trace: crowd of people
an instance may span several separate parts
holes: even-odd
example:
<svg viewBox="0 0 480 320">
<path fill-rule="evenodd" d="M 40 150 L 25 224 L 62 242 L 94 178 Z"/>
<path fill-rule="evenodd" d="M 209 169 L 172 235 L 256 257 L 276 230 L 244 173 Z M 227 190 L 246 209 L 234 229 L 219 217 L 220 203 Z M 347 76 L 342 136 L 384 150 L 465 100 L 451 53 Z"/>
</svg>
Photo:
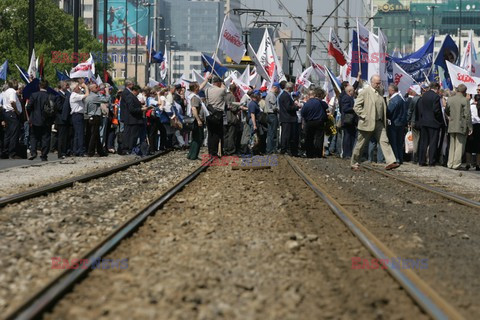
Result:
<svg viewBox="0 0 480 320">
<path fill-rule="evenodd" d="M 436 83 L 430 83 L 428 87 L 412 86 L 404 97 L 395 84 L 390 85 L 386 95 L 379 76 L 372 77 L 369 84 L 362 82 L 359 77 L 352 86 L 347 82 L 342 83 L 341 92 L 334 95 L 315 85 L 297 91 L 294 82 L 276 82 L 259 90 L 252 89 L 245 93 L 234 83 L 225 84 L 221 78 L 209 74 L 202 83 L 194 82 L 163 87 L 158 86 L 141 88 L 131 81 L 126 80 L 124 89 L 114 92 L 108 84 L 87 83 L 82 79 L 60 82 L 53 93 L 46 80 L 40 81 L 39 90 L 25 99 L 22 94 L 23 86 L 12 80 L 5 83 L 0 97 L 1 113 L 0 146 L 2 158 L 22 158 L 35 159 L 40 150 L 40 159 L 46 161 L 50 152 L 55 151 L 59 158 L 93 156 L 105 157 L 110 153 L 145 155 L 168 149 L 188 149 L 188 159 L 197 160 L 202 146 L 207 146 L 210 157 L 238 155 L 286 154 L 308 157 L 325 157 L 333 154 L 351 161 L 352 169 L 357 170 L 361 162 L 367 160 L 386 164 L 386 170 L 392 170 L 408 160 L 423 166 L 443 165 L 453 169 L 480 168 L 480 95 L 470 96 L 465 86 L 461 85 L 453 91 L 444 90 Z"/>
</svg>

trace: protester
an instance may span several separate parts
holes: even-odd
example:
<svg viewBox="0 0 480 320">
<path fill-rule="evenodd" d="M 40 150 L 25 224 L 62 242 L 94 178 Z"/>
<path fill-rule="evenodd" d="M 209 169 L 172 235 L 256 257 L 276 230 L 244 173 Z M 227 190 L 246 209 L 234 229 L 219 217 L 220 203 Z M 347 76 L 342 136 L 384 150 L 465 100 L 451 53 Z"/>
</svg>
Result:
<svg viewBox="0 0 480 320">
<path fill-rule="evenodd" d="M 353 86 L 347 85 L 345 88 L 344 94 L 341 94 L 339 98 L 339 104 L 341 116 L 341 121 L 343 133 L 342 152 L 342 158 L 349 159 L 351 158 L 356 139 L 357 131 L 356 125 L 357 127 L 358 118 L 353 109 L 355 101 L 354 100 L 354 96 L 355 90 Z"/>
<path fill-rule="evenodd" d="M 95 149 L 99 157 L 108 156 L 104 149 L 101 143 L 100 136 L 100 127 L 102 119 L 101 103 L 110 103 L 110 97 L 108 87 L 106 90 L 106 96 L 102 96 L 98 94 L 99 90 L 99 86 L 95 83 L 89 85 L 90 94 L 85 100 L 85 111 L 88 118 L 88 123 L 87 128 L 89 128 L 90 135 L 90 139 L 88 143 L 87 155 L 92 158 L 95 154 Z"/>
<path fill-rule="evenodd" d="M 226 96 L 225 100 L 226 104 L 226 124 L 224 127 L 224 155 L 232 155 L 236 153 L 237 130 L 240 120 L 238 117 L 239 105 L 236 98 L 235 94 L 237 90 L 237 86 L 232 83 L 229 87 L 229 91 Z"/>
<path fill-rule="evenodd" d="M 57 150 L 59 159 L 65 159 L 68 154 L 69 156 L 69 147 L 71 148 L 70 138 L 71 124 L 71 117 L 70 98 L 71 92 L 69 87 L 66 81 L 60 81 L 58 88 L 58 94 L 55 99 L 57 110 L 55 118 L 55 125 L 57 129 Z"/>
<path fill-rule="evenodd" d="M 281 124 L 281 148 L 280 153 L 285 154 L 289 149 L 292 156 L 298 156 L 299 134 L 297 111 L 299 108 L 295 103 L 292 94 L 294 88 L 294 84 L 290 82 L 285 84 L 285 88 L 278 98 L 279 110 L 279 120 Z"/>
<path fill-rule="evenodd" d="M 195 82 L 190 84 L 189 89 L 191 93 L 190 103 L 192 115 L 195 119 L 193 124 L 194 126 L 192 132 L 192 139 L 190 145 L 190 149 L 186 159 L 195 160 L 200 159 L 198 158 L 201 146 L 204 139 L 205 110 L 205 106 L 198 94 L 200 90 L 200 87 L 198 83 Z"/>
<path fill-rule="evenodd" d="M 209 115 L 206 120 L 208 132 L 208 152 L 211 157 L 219 157 L 219 143 L 222 148 L 224 144 L 223 127 L 223 121 L 226 102 L 225 100 L 226 94 L 225 86 L 222 79 L 216 76 L 209 75 L 200 86 L 200 90 L 204 89 L 206 97 Z M 209 79 L 212 79 L 212 86 L 205 88 Z"/>
<path fill-rule="evenodd" d="M 260 122 L 260 117 L 262 113 L 259 104 L 260 98 L 261 100 L 261 95 L 260 91 L 256 90 L 250 95 L 251 100 L 248 106 L 248 116 L 251 135 L 251 139 L 249 145 L 251 146 L 251 150 L 253 154 L 260 154 L 262 149 L 262 140 L 261 138 L 264 134 L 263 126 Z"/>
<path fill-rule="evenodd" d="M 31 127 L 30 138 L 30 155 L 29 160 L 34 160 L 37 156 L 38 142 L 41 146 L 41 161 L 48 161 L 48 154 L 50 150 L 51 128 L 56 113 L 56 109 L 54 105 L 52 107 L 53 113 L 48 115 L 48 108 L 50 108 L 50 103 L 54 98 L 47 93 L 48 83 L 46 80 L 41 80 L 39 86 L 41 90 L 32 94 L 27 105 L 27 110 Z"/>
<path fill-rule="evenodd" d="M 306 154 L 307 158 L 323 157 L 324 133 L 325 122 L 327 117 L 328 104 L 323 99 L 325 98 L 326 94 L 324 90 L 320 88 L 317 88 L 309 91 L 309 99 L 303 106 L 301 109 L 301 115 L 304 121 L 305 145 Z"/>
<path fill-rule="evenodd" d="M 278 138 L 277 132 L 278 130 L 278 96 L 280 92 L 280 85 L 278 82 L 274 82 L 271 88 L 267 94 L 265 98 L 265 111 L 267 114 L 267 121 L 268 125 L 267 129 L 266 152 L 268 154 L 272 154 L 277 152 Z"/>
<path fill-rule="evenodd" d="M 433 82 L 429 86 L 430 90 L 424 93 L 422 97 L 420 98 L 418 106 L 419 117 L 418 121 L 421 128 L 420 140 L 418 154 L 419 159 L 418 160 L 420 166 L 426 166 L 428 161 L 428 166 L 434 166 L 436 162 L 435 157 L 437 152 L 440 129 L 443 121 L 442 110 L 440 100 L 441 98 L 438 92 L 440 88 L 439 83 Z M 427 148 L 428 150 L 428 160 L 427 157 Z"/>
<path fill-rule="evenodd" d="M 451 169 L 457 170 L 461 169 L 462 160 L 468 135 L 471 135 L 473 131 L 471 113 L 469 99 L 466 98 L 467 87 L 461 83 L 456 89 L 457 93 L 448 99 L 445 112 L 449 118 L 449 123 L 448 132 L 450 136 L 450 144 L 448 162 L 447 166 Z"/>
<path fill-rule="evenodd" d="M 476 167 L 476 171 L 480 171 L 480 93 L 474 96 L 470 105 L 473 131 L 471 135 L 468 136 L 466 146 L 466 163 L 467 161 L 466 169 L 469 170 L 471 165 Z M 477 155 L 476 156 L 476 162 L 473 161 L 473 154 Z M 477 89 L 477 92 L 480 92 L 480 85 Z"/>
<path fill-rule="evenodd" d="M 387 128 L 387 135 L 392 147 L 397 163 L 401 164 L 403 163 L 404 145 L 405 128 L 407 120 L 407 112 L 404 101 L 402 97 L 398 91 L 398 87 L 394 84 L 390 84 L 388 88 L 389 92 L 389 100 L 387 110 L 388 127 Z"/>
<path fill-rule="evenodd" d="M 89 89 L 87 85 L 83 82 L 72 82 L 70 86 L 71 90 L 70 99 L 71 116 L 73 127 L 74 132 L 73 143 L 73 155 L 79 157 L 83 157 L 85 153 L 84 142 L 84 120 L 85 106 L 84 101 L 89 94 Z M 81 92 L 83 88 L 84 92 Z"/>
<path fill-rule="evenodd" d="M 352 155 L 351 164 L 352 169 L 357 170 L 359 169 L 360 156 L 365 146 L 373 135 L 379 143 L 387 164 L 385 170 L 391 170 L 399 167 L 389 142 L 386 134 L 387 108 L 383 95 L 383 91 L 381 88 L 381 79 L 379 75 L 373 75 L 370 80 L 370 86 L 362 90 L 355 102 L 354 109 L 359 118 L 358 127 L 359 135 Z"/>
<path fill-rule="evenodd" d="M 20 155 L 17 154 L 17 147 L 20 134 L 20 126 L 22 118 L 22 107 L 18 95 L 18 82 L 14 80 L 10 80 L 8 83 L 8 88 L 3 93 L 3 111 L 4 133 L 4 140 L 2 154 L 2 158 L 21 159 Z"/>
<path fill-rule="evenodd" d="M 413 138 L 412 163 L 418 163 L 418 149 L 420 134 L 419 118 L 418 109 L 418 103 L 421 97 L 420 94 L 421 93 L 420 88 L 418 85 L 411 87 L 408 91 L 408 97 L 406 102 L 407 106 L 407 120 L 408 126 L 412 133 Z"/>
</svg>

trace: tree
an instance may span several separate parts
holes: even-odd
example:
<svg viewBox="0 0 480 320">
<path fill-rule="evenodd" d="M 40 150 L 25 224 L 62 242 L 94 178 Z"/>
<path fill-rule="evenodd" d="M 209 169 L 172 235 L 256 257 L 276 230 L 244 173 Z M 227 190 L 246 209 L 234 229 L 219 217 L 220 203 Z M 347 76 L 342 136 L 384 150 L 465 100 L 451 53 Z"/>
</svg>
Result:
<svg viewBox="0 0 480 320">
<path fill-rule="evenodd" d="M 69 71 L 72 67 L 72 63 L 52 63 L 52 53 L 58 51 L 69 53 L 71 58 L 73 51 L 73 17 L 62 10 L 51 0 L 36 0 L 35 11 L 35 52 L 37 57 L 44 56 L 44 76 L 52 84 L 57 82 L 55 68 L 61 71 L 65 70 Z M 19 79 L 19 75 L 14 64 L 27 68 L 29 63 L 28 48 L 28 1 L 8 0 L 1 0 L 0 5 L 0 59 L 2 64 L 5 59 L 9 59 L 9 67 L 8 78 L 14 78 Z M 102 44 L 93 37 L 80 17 L 79 28 L 79 52 L 83 53 L 94 52 L 101 52 Z M 98 74 L 103 75 L 104 68 L 108 68 L 108 64 L 98 61 L 95 66 Z"/>
</svg>

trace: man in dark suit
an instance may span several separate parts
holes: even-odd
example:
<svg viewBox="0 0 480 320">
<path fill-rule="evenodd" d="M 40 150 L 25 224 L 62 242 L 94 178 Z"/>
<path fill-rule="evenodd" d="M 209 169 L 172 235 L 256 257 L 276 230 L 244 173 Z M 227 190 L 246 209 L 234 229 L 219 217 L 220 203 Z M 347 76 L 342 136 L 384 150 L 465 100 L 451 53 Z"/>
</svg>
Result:
<svg viewBox="0 0 480 320">
<path fill-rule="evenodd" d="M 147 106 L 142 106 L 141 102 L 138 100 L 137 96 L 140 90 L 140 86 L 134 85 L 136 86 L 132 86 L 131 90 L 127 87 L 125 91 L 129 91 L 122 96 L 122 100 L 124 100 L 124 104 L 126 107 L 126 119 L 124 119 L 125 127 L 125 131 L 127 134 L 125 141 L 127 145 L 127 152 L 131 153 L 133 149 L 136 145 L 143 125 L 144 125 L 143 113 L 147 110 Z"/>
<path fill-rule="evenodd" d="M 119 154 L 131 153 L 131 150 L 128 150 L 129 145 L 128 144 L 128 138 L 130 135 L 128 131 L 130 128 L 127 124 L 129 116 L 127 105 L 127 101 L 129 100 L 128 96 L 133 95 L 132 90 L 134 83 L 129 80 L 125 80 L 125 88 L 121 94 L 120 105 L 119 117 L 120 121 L 123 125 L 123 131 L 120 132 L 119 138 Z M 122 130 L 122 125 L 120 129 Z"/>
<path fill-rule="evenodd" d="M 356 126 L 358 121 L 358 119 L 353 109 L 354 105 L 354 96 L 355 90 L 353 86 L 347 85 L 345 88 L 344 92 L 341 93 L 339 99 L 339 104 L 341 115 L 341 122 L 343 131 L 342 152 L 342 158 L 350 159 L 352 155 L 355 142 L 356 138 L 357 130 Z"/>
<path fill-rule="evenodd" d="M 279 120 L 281 124 L 281 148 L 280 153 L 284 155 L 287 151 L 288 145 L 290 145 L 290 151 L 293 156 L 298 156 L 298 143 L 299 145 L 298 124 L 297 111 L 299 108 L 295 103 L 291 95 L 294 87 L 294 83 L 288 82 L 285 86 L 285 88 L 278 98 L 279 110 Z"/>
<path fill-rule="evenodd" d="M 57 128 L 58 136 L 58 145 L 57 149 L 58 153 L 58 158 L 63 159 L 67 156 L 68 144 L 68 140 L 71 127 L 71 118 L 70 114 L 71 110 L 69 101 L 70 99 L 70 93 L 68 84 L 64 81 L 60 81 L 58 95 L 55 100 L 57 109 L 55 120 L 55 124 Z"/>
<path fill-rule="evenodd" d="M 398 91 L 398 87 L 394 84 L 390 84 L 388 88 L 390 96 L 387 109 L 387 119 L 389 120 L 389 124 L 387 128 L 387 135 L 391 145 L 396 158 L 397 163 L 401 164 L 403 163 L 404 145 L 405 128 L 407 121 L 407 112 L 404 101 L 401 95 Z"/>
<path fill-rule="evenodd" d="M 37 143 L 41 142 L 41 161 L 47 161 L 48 154 L 50 150 L 51 128 L 54 119 L 49 118 L 44 109 L 45 105 L 50 103 L 51 96 L 47 91 L 48 83 L 45 79 L 40 82 L 40 91 L 36 92 L 32 94 L 26 108 L 29 115 L 29 119 L 31 127 L 30 138 L 30 147 L 31 147 L 29 160 L 34 160 L 37 156 Z"/>
<path fill-rule="evenodd" d="M 431 167 L 435 165 L 435 157 L 437 149 L 440 129 L 443 119 L 440 101 L 440 97 L 437 92 L 440 88 L 439 83 L 433 82 L 430 85 L 430 90 L 428 91 L 420 98 L 418 106 L 419 120 L 419 124 L 421 127 L 420 141 L 418 154 L 419 158 L 419 166 L 427 166 L 427 147 L 428 149 L 428 163 Z"/>
</svg>

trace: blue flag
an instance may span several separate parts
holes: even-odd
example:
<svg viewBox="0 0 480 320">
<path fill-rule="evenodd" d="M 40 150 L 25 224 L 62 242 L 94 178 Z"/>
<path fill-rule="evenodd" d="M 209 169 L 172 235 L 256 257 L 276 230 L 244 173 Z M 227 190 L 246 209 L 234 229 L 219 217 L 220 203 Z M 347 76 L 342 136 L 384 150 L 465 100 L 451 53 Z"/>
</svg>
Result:
<svg viewBox="0 0 480 320">
<path fill-rule="evenodd" d="M 8 66 L 8 60 L 6 60 L 0 67 L 0 79 L 5 80 L 6 80 L 7 76 Z"/>
<path fill-rule="evenodd" d="M 22 92 L 22 94 L 25 99 L 29 99 L 31 95 L 32 94 L 39 91 L 40 90 L 39 85 L 40 80 L 38 78 L 34 78 L 31 82 L 26 85 Z"/>
<path fill-rule="evenodd" d="M 63 81 L 70 80 L 70 77 L 65 74 L 61 72 L 56 69 L 55 69 L 57 77 L 59 81 Z"/>
<path fill-rule="evenodd" d="M 423 82 L 427 79 L 425 75 L 429 73 L 432 65 L 433 59 L 434 39 L 433 35 L 425 44 L 422 48 L 415 52 L 402 58 L 387 57 L 387 65 L 386 63 L 389 84 L 393 82 L 393 62 L 397 63 L 407 74 L 411 75 L 414 80 L 419 83 Z"/>
<path fill-rule="evenodd" d="M 152 52 L 152 62 L 157 63 L 162 63 L 164 61 L 164 57 L 162 52 L 161 51 L 157 52 L 156 53 L 153 49 Z"/>
<path fill-rule="evenodd" d="M 22 80 L 23 81 L 27 84 L 30 82 L 29 79 L 27 71 L 20 67 L 16 64 L 15 65 L 19 71 L 20 75 L 20 77 Z"/>
<path fill-rule="evenodd" d="M 214 62 L 216 61 L 211 57 L 207 56 L 206 54 L 202 53 L 201 56 L 204 67 L 205 68 L 203 72 L 209 72 L 216 75 L 221 78 L 222 77 L 223 77 L 228 70 L 229 69 L 225 67 L 218 62 Z M 214 70 L 212 72 L 212 66 Z"/>
<path fill-rule="evenodd" d="M 454 64 L 457 62 L 459 55 L 459 50 L 457 45 L 450 35 L 447 35 L 444 40 L 436 58 L 434 64 L 444 70 L 443 71 L 443 87 L 452 90 L 453 88 L 447 66 L 445 61 L 448 61 Z"/>
<path fill-rule="evenodd" d="M 351 66 L 351 78 L 357 77 L 361 65 L 361 79 L 368 80 L 368 52 L 365 52 L 363 49 L 359 48 L 358 41 L 358 36 L 357 31 L 353 28 L 352 41 L 352 47 Z"/>
</svg>

